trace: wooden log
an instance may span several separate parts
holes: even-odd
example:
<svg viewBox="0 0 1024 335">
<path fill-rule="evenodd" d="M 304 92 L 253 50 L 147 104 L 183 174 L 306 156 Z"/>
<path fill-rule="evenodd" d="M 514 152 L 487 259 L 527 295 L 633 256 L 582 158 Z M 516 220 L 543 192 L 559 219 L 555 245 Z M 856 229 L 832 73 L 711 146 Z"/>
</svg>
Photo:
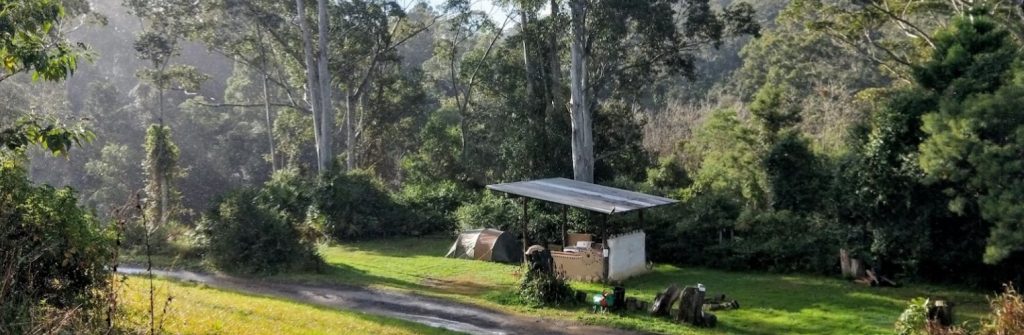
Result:
<svg viewBox="0 0 1024 335">
<path fill-rule="evenodd" d="M 627 297 L 625 301 L 625 306 L 628 312 L 629 311 L 634 311 L 638 309 L 637 299 L 634 297 Z"/>
</svg>

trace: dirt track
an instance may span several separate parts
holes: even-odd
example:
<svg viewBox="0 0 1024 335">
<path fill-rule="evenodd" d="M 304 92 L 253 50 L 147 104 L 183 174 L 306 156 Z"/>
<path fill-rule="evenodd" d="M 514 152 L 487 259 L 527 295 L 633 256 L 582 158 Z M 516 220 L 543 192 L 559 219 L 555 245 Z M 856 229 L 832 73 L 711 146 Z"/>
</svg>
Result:
<svg viewBox="0 0 1024 335">
<path fill-rule="evenodd" d="M 408 293 L 385 291 L 353 286 L 316 286 L 252 280 L 221 275 L 214 275 L 184 271 L 162 271 L 155 270 L 154 274 L 161 277 L 201 283 L 216 288 L 284 298 L 302 302 L 396 318 L 470 334 L 567 334 L 571 335 L 614 334 L 637 334 L 628 331 L 576 324 L 572 322 L 522 316 L 463 303 Z M 146 270 L 139 268 L 120 268 L 119 272 L 132 275 L 144 274 Z"/>
</svg>

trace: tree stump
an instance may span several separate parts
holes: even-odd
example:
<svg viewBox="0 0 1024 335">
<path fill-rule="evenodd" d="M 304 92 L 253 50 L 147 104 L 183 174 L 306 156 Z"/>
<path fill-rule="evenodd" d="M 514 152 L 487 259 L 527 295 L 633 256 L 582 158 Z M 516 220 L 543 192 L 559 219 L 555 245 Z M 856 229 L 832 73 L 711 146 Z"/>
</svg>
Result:
<svg viewBox="0 0 1024 335">
<path fill-rule="evenodd" d="M 684 322 L 695 325 L 701 325 L 703 321 L 703 313 L 702 309 L 703 305 L 705 292 L 702 291 L 695 287 L 685 287 L 682 291 L 679 301 L 679 311 L 677 315 L 677 321 Z"/>
<path fill-rule="evenodd" d="M 855 278 L 851 266 L 851 260 L 849 256 L 849 252 L 845 249 L 840 249 L 839 254 L 841 271 L 843 279 L 851 279 Z"/>
<path fill-rule="evenodd" d="M 947 300 L 941 299 L 934 300 L 930 300 L 927 305 L 927 319 L 932 322 L 936 322 L 943 327 L 948 327 L 954 324 L 953 304 Z"/>
<path fill-rule="evenodd" d="M 679 290 L 675 285 L 671 285 L 656 296 L 651 305 L 650 314 L 654 316 L 667 316 L 673 304 L 677 298 Z"/>
<path fill-rule="evenodd" d="M 851 258 L 850 260 L 851 272 L 854 278 L 862 278 L 866 276 L 866 268 L 864 263 L 859 259 L 855 258 Z"/>
</svg>

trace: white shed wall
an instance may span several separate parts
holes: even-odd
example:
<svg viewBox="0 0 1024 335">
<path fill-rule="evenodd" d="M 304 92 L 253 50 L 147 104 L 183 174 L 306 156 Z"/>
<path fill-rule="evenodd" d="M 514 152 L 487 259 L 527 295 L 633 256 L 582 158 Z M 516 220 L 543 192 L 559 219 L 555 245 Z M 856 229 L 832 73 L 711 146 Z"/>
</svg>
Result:
<svg viewBox="0 0 1024 335">
<path fill-rule="evenodd" d="M 608 272 L 609 279 L 614 280 L 623 280 L 647 271 L 647 265 L 645 245 L 646 235 L 643 231 L 637 231 L 630 233 L 616 236 L 609 239 L 608 242 L 609 251 L 608 260 L 609 267 Z"/>
</svg>

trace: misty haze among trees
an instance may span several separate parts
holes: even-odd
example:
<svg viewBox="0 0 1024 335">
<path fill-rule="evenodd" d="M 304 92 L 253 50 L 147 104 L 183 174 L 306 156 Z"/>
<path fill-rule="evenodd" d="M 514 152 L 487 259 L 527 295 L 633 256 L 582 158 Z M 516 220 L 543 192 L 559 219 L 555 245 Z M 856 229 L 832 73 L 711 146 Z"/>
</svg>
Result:
<svg viewBox="0 0 1024 335">
<path fill-rule="evenodd" d="M 325 271 L 321 246 L 396 237 L 448 236 L 482 226 L 519 233 L 524 203 L 484 190 L 486 184 L 563 177 L 674 198 L 681 203 L 649 213 L 641 226 L 631 217 L 610 217 L 612 233 L 646 230 L 648 259 L 659 264 L 727 270 L 836 276 L 840 249 L 900 282 L 940 284 L 985 291 L 1024 280 L 1024 8 L 1018 1 L 816 0 L 494 0 L 495 11 L 479 12 L 472 1 L 395 2 L 380 0 L 0 0 L 0 237 L 0 333 L 34 333 L 53 326 L 41 320 L 78 309 L 65 326 L 72 332 L 111 322 L 112 271 L 123 259 L 152 264 L 153 256 L 186 259 L 230 274 L 263 275 Z M 561 208 L 532 201 L 528 226 L 536 243 L 560 241 Z M 597 231 L 601 221 L 584 212 L 568 212 L 570 231 Z"/>
</svg>

